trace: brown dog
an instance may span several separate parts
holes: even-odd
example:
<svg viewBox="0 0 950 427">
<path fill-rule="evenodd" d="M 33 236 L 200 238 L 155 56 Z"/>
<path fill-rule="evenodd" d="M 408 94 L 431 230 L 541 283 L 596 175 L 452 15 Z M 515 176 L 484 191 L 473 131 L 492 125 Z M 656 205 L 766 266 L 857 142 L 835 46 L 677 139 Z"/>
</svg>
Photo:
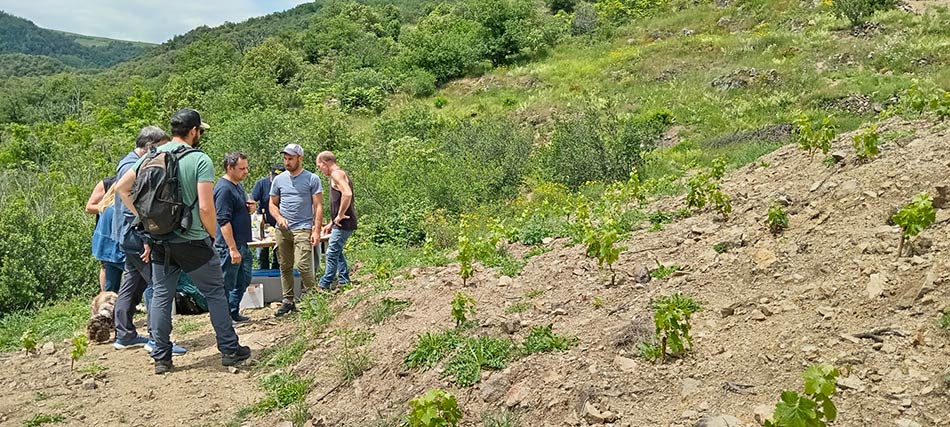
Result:
<svg viewBox="0 0 950 427">
<path fill-rule="evenodd" d="M 87 336 L 90 341 L 100 343 L 109 341 L 114 327 L 114 309 L 117 298 L 116 292 L 103 291 L 93 299 L 91 307 L 90 318 L 87 327 Z"/>
</svg>

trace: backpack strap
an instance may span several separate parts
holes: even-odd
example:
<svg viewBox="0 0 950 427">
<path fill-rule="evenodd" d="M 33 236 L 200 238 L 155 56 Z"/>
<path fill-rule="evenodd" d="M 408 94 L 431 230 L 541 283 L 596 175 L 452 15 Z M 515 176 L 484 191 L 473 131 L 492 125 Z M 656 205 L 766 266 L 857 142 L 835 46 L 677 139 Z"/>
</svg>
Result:
<svg viewBox="0 0 950 427">
<path fill-rule="evenodd" d="M 190 154 L 195 153 L 202 152 L 201 150 L 186 145 L 178 147 L 170 152 L 175 155 L 177 160 L 181 162 L 181 159 Z M 189 211 L 193 209 L 198 203 L 198 198 L 196 197 L 193 203 L 188 206 Z"/>
</svg>

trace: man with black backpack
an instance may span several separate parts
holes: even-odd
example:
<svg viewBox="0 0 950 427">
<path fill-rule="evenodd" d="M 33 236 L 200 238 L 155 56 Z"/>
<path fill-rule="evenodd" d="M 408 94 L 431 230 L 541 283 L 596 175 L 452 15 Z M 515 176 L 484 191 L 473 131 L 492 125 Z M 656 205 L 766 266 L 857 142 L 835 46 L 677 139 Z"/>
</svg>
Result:
<svg viewBox="0 0 950 427">
<path fill-rule="evenodd" d="M 212 233 L 216 232 L 216 214 L 213 197 L 213 186 L 216 177 L 211 159 L 197 148 L 202 134 L 208 126 L 202 122 L 198 112 L 191 109 L 180 109 L 171 116 L 172 141 L 139 160 L 136 164 L 116 185 L 121 198 L 141 223 L 151 250 L 152 277 L 154 290 L 149 309 L 149 324 L 155 344 L 151 354 L 155 362 L 155 374 L 162 374 L 172 370 L 171 313 L 177 283 L 182 272 L 187 273 L 206 299 L 219 350 L 222 354 L 222 365 L 235 366 L 251 356 L 250 348 L 240 345 L 232 324 L 220 261 L 212 246 Z"/>
</svg>

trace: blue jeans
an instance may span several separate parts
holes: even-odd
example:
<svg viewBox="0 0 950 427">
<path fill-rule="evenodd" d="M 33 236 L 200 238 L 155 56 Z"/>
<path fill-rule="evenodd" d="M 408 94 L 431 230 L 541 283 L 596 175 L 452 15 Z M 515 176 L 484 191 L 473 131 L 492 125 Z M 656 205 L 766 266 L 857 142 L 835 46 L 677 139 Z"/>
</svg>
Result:
<svg viewBox="0 0 950 427">
<path fill-rule="evenodd" d="M 100 261 L 102 267 L 105 271 L 105 279 L 104 290 L 117 293 L 119 292 L 122 280 L 122 275 L 125 269 L 124 263 L 118 263 L 106 261 Z"/>
<path fill-rule="evenodd" d="M 234 318 L 239 315 L 240 303 L 246 290 L 252 279 L 252 255 L 246 243 L 244 244 L 239 244 L 238 249 L 243 260 L 238 264 L 232 264 L 229 248 L 216 246 L 217 251 L 221 261 L 222 269 L 224 276 L 224 280 L 231 317 Z"/>
<path fill-rule="evenodd" d="M 326 265 L 325 274 L 320 278 L 319 285 L 322 288 L 329 288 L 334 280 L 338 280 L 338 282 L 341 286 L 350 282 L 348 266 L 343 250 L 347 241 L 352 234 L 354 230 L 342 230 L 334 227 L 329 238 L 326 254 Z"/>
</svg>

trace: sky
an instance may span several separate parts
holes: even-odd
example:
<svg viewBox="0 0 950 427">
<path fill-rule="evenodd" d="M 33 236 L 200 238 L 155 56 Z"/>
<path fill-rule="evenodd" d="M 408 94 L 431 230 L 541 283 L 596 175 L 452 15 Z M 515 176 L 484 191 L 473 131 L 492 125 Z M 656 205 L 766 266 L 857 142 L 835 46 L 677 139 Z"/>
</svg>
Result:
<svg viewBox="0 0 950 427">
<path fill-rule="evenodd" d="M 0 0 L 0 10 L 30 20 L 40 27 L 87 35 L 134 41 L 160 43 L 202 25 L 215 26 L 228 22 L 240 22 L 249 18 L 289 9 L 308 0 L 119 0 Z"/>
</svg>

